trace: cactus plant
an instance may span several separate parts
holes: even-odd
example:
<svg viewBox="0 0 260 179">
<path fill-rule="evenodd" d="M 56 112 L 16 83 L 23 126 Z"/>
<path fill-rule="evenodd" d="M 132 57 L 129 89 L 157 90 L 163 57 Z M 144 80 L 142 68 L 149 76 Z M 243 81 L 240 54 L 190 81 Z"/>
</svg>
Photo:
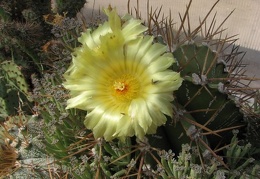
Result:
<svg viewBox="0 0 260 179">
<path fill-rule="evenodd" d="M 29 176 L 33 178 L 45 178 L 49 175 L 48 168 L 53 159 L 40 151 L 38 147 L 38 143 L 39 137 L 35 131 L 37 130 L 35 123 L 35 116 L 26 116 L 20 112 L 18 116 L 9 117 L 5 122 L 1 124 L 0 128 L 1 144 L 1 159 L 0 163 L 1 167 L 1 177 L 18 178 L 26 178 Z M 32 133 L 32 126 L 34 130 Z"/>
<path fill-rule="evenodd" d="M 229 98 L 228 93 L 222 89 L 225 88 L 230 84 L 231 72 L 225 72 L 227 67 L 225 66 L 224 62 L 219 62 L 218 58 L 218 54 L 213 52 L 208 46 L 199 46 L 195 44 L 186 44 L 188 45 L 183 45 L 176 49 L 173 53 L 178 62 L 178 67 L 176 66 L 180 71 L 185 80 L 182 86 L 178 92 L 176 92 L 176 96 L 178 103 L 184 107 L 185 112 L 190 114 L 187 120 L 191 120 L 201 125 L 196 127 L 200 128 L 205 132 L 210 132 L 207 137 L 210 144 L 213 148 L 219 145 L 221 140 L 224 144 L 233 137 L 228 137 L 227 130 L 231 131 L 234 128 L 243 126 L 243 115 L 233 100 Z M 217 135 L 219 135 L 219 140 L 217 136 Z M 213 132 L 218 131 L 220 132 Z"/>
<path fill-rule="evenodd" d="M 161 10 L 150 11 L 147 22 L 148 29 L 146 33 L 155 37 L 154 42 L 165 44 L 178 62 L 171 67 L 179 72 L 184 80 L 182 86 L 174 94 L 175 98 L 173 102 L 174 112 L 173 119 L 168 118 L 167 123 L 157 129 L 156 134 L 147 135 L 142 139 L 134 137 L 127 137 L 123 140 L 115 139 L 111 141 L 106 141 L 102 138 L 95 139 L 91 131 L 85 128 L 84 123 L 86 112 L 78 109 L 66 109 L 66 102 L 69 97 L 69 92 L 63 88 L 63 74 L 68 67 L 71 60 L 70 53 L 81 44 L 76 40 L 85 28 L 84 23 L 79 23 L 73 18 L 61 15 L 60 6 L 64 1 L 52 1 L 57 3 L 54 7 L 60 14 L 55 15 L 57 21 L 47 21 L 52 27 L 53 39 L 49 39 L 44 47 L 44 53 L 38 58 L 51 60 L 51 64 L 46 71 L 31 75 L 32 82 L 31 91 L 27 84 L 27 76 L 22 74 L 15 60 L 6 62 L 4 57 L 1 64 L 1 84 L 9 84 L 0 86 L 1 99 L 0 113 L 3 117 L 1 124 L 1 155 L 9 149 L 11 154 L 8 160 L 8 167 L 3 170 L 2 166 L 7 163 L 0 160 L 1 174 L 10 178 L 27 177 L 44 178 L 167 178 L 256 178 L 260 176 L 259 153 L 259 145 L 256 138 L 260 134 L 256 124 L 259 119 L 258 109 L 259 105 L 258 94 L 246 84 L 241 83 L 241 79 L 248 80 L 239 69 L 242 65 L 240 57 L 241 53 L 230 38 L 221 38 L 223 32 L 220 27 L 214 28 L 212 24 L 208 29 L 203 27 L 208 16 L 203 19 L 198 27 L 193 30 L 185 27 L 185 23 L 190 24 L 188 15 L 192 0 L 188 5 L 185 13 L 181 20 L 181 24 L 177 31 L 173 31 L 173 22 L 171 18 L 159 19 Z M 28 97 L 34 104 L 32 111 L 21 108 L 21 95 Z M 0 9 L 2 20 L 7 21 L 11 18 L 5 8 Z M 19 91 L 19 96 L 12 96 L 12 100 L 18 103 L 13 104 L 4 97 L 11 90 L 14 95 Z M 38 16 L 29 13 L 41 10 L 23 11 L 24 17 L 28 20 Z M 226 51 L 224 45 L 231 42 L 231 52 Z M 14 107 L 18 108 L 18 112 L 12 113 L 7 109 Z M 199 32 L 206 35 L 196 39 Z M 255 97 L 253 105 L 248 101 Z M 141 13 L 136 9 L 137 19 Z M 9 169 L 16 169 L 12 174 Z M 90 28 L 96 29 L 97 24 Z M 28 167 L 31 162 L 35 164 Z"/>
<path fill-rule="evenodd" d="M 30 102 L 27 97 L 28 93 L 28 85 L 24 76 L 18 66 L 12 61 L 5 61 L 0 64 L 0 78 L 1 88 L 0 92 L 1 110 L 1 120 L 2 120 L 9 115 L 13 115 L 17 114 L 18 110 L 19 106 L 20 107 L 24 110 L 28 110 L 28 106 L 30 105 Z"/>
<path fill-rule="evenodd" d="M 31 74 L 48 68 L 48 63 L 46 63 L 46 60 L 50 60 L 45 55 L 43 50 L 44 44 L 48 43 L 52 40 L 51 25 L 47 23 L 52 22 L 53 17 L 58 16 L 61 14 L 65 13 L 67 17 L 74 17 L 79 10 L 84 5 L 85 1 L 68 1 L 64 2 L 59 0 L 60 1 L 40 1 L 42 0 L 30 1 L 30 0 L 21 2 L 19 1 L 7 1 L 5 0 L 0 2 L 0 17 L 1 21 L 0 38 L 0 56 L 2 60 L 7 59 L 13 58 L 16 64 L 23 67 L 23 72 L 29 77 Z M 74 9 L 67 9 L 71 7 Z M 33 69 L 35 71 L 30 71 Z"/>
<path fill-rule="evenodd" d="M 91 141 L 91 134 L 89 138 L 86 136 L 88 134 L 81 121 L 75 121 L 75 116 L 81 116 L 82 120 L 85 113 L 79 111 L 71 110 L 69 111 L 65 110 L 64 104 L 67 94 L 67 93 L 60 84 L 60 76 L 53 76 L 56 74 L 48 74 L 46 73 L 41 80 L 37 79 L 36 76 L 33 76 L 33 81 L 34 89 L 32 97 L 37 103 L 38 105 L 34 107 L 34 111 L 38 114 L 44 124 L 40 128 L 43 138 L 39 142 L 43 151 L 52 156 L 56 159 L 58 164 L 63 165 L 67 167 L 66 171 L 74 172 L 78 170 L 77 168 L 81 166 L 79 161 L 71 162 L 75 156 L 73 155 L 79 155 L 85 151 L 88 151 L 88 149 L 83 150 L 87 145 L 84 144 L 85 141 Z M 96 142 L 92 139 L 94 143 Z"/>
<path fill-rule="evenodd" d="M 68 14 L 69 17 L 75 17 L 77 12 L 81 9 L 86 2 L 85 0 L 75 1 L 74 2 L 72 1 L 56 0 L 54 0 L 52 3 L 52 11 L 59 14 L 65 13 L 64 12 Z"/>
<path fill-rule="evenodd" d="M 1 158 L 0 165 L 0 176 L 4 176 L 9 174 L 15 166 L 15 163 L 17 158 L 17 154 L 14 149 L 13 147 L 8 144 L 1 143 L 0 154 Z"/>
</svg>

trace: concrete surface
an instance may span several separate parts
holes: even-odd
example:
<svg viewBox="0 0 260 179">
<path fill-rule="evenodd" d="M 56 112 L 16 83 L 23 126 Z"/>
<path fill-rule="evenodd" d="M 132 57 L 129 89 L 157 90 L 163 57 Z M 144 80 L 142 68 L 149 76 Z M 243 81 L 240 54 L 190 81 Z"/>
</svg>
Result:
<svg viewBox="0 0 260 179">
<path fill-rule="evenodd" d="M 235 43 L 241 46 L 241 50 L 248 52 L 244 58 L 244 63 L 248 64 L 247 69 L 247 76 L 255 76 L 256 78 L 260 78 L 260 29 L 259 31 L 260 25 L 260 0 L 221 0 L 214 9 L 212 15 L 209 19 L 213 17 L 214 13 L 217 12 L 217 24 L 219 24 L 228 16 L 231 11 L 235 9 L 233 13 L 225 23 L 223 27 L 228 29 L 226 32 L 229 36 L 238 34 L 239 40 Z M 123 15 L 127 12 L 127 4 L 128 0 L 87 0 L 87 4 L 85 5 L 83 13 L 88 19 L 92 18 L 92 15 L 96 16 L 100 8 L 107 7 L 110 3 L 113 7 L 117 7 L 118 12 Z M 165 15 L 169 15 L 170 10 L 174 20 L 177 24 L 180 22 L 178 13 L 183 14 L 189 1 L 190 0 L 150 0 L 149 4 L 153 9 L 162 7 L 162 11 Z M 190 17 L 193 27 L 199 23 L 199 17 L 203 18 L 211 7 L 217 0 L 193 0 L 190 10 Z M 146 19 L 145 18 L 147 13 L 147 0 L 139 0 L 139 8 L 142 12 L 142 18 Z M 136 4 L 137 0 L 130 0 L 130 7 L 137 7 Z M 251 85 L 254 87 L 260 88 L 260 81 L 256 81 Z"/>
</svg>

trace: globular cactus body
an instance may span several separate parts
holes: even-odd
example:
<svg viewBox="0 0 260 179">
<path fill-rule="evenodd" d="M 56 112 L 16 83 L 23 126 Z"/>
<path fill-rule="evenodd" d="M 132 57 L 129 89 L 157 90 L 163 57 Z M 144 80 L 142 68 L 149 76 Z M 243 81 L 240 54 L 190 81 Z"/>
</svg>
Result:
<svg viewBox="0 0 260 179">
<path fill-rule="evenodd" d="M 212 135 L 207 135 L 208 141 L 213 148 L 217 146 L 222 142 L 222 146 L 232 138 L 231 130 L 234 128 L 243 126 L 243 115 L 240 110 L 236 105 L 234 101 L 230 99 L 227 90 L 225 93 L 225 86 L 229 84 L 229 80 L 230 74 L 226 70 L 225 62 L 219 60 L 219 54 L 215 52 L 205 45 L 190 44 L 186 44 L 177 48 L 173 53 L 177 61 L 176 65 L 173 67 L 177 70 L 181 72 L 181 76 L 185 79 L 180 89 L 176 93 L 176 100 L 182 107 L 183 114 L 188 112 L 189 116 L 186 115 L 187 120 L 195 121 L 196 128 L 201 130 L 201 132 L 207 132 Z"/>
</svg>

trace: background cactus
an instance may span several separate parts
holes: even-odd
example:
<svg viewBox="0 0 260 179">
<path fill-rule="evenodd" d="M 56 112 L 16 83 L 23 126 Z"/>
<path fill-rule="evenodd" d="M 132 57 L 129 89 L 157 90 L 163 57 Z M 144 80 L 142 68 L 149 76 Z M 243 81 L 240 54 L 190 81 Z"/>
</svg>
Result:
<svg viewBox="0 0 260 179">
<path fill-rule="evenodd" d="M 53 36 L 51 32 L 52 24 L 59 23 L 57 19 L 62 18 L 65 13 L 67 17 L 74 17 L 79 10 L 83 6 L 85 2 L 84 0 L 78 1 L 60 1 L 62 0 L 54 1 L 44 1 L 38 0 L 34 1 L 28 0 L 20 2 L 16 0 L 8 1 L 5 0 L 0 2 L 0 17 L 1 21 L 0 36 L 0 57 L 5 60 L 12 58 L 15 63 L 22 67 L 23 72 L 29 77 L 32 73 L 48 69 L 50 61 L 43 53 L 48 45 L 51 41 Z"/>
<path fill-rule="evenodd" d="M 183 45 L 176 49 L 173 53 L 178 62 L 175 68 L 176 70 L 181 71 L 181 74 L 185 80 L 180 89 L 176 93 L 176 99 L 179 104 L 183 106 L 183 113 L 191 114 L 188 116 L 183 115 L 183 120 L 190 121 L 193 127 L 198 129 L 194 129 L 195 134 L 191 133 L 189 137 L 193 138 L 198 132 L 208 132 L 207 138 L 210 146 L 214 148 L 230 142 L 232 135 L 228 135 L 227 131 L 231 132 L 232 129 L 242 126 L 244 121 L 242 113 L 233 100 L 229 98 L 228 89 L 227 89 L 230 84 L 233 73 L 228 71 L 224 61 L 220 61 L 218 53 L 214 53 L 208 46 L 202 45 L 199 46 L 195 44 L 186 44 L 188 45 Z M 186 127 L 186 132 L 191 129 Z"/>
<path fill-rule="evenodd" d="M 1 142 L 0 140 L 1 148 L 1 173 L 1 177 L 5 176 L 9 178 L 29 178 L 27 177 L 36 178 L 45 178 L 49 176 L 48 168 L 53 160 L 52 158 L 39 150 L 38 146 L 39 136 L 35 132 L 37 129 L 35 125 L 36 121 L 35 116 L 26 116 L 20 111 L 19 115 L 10 117 L 3 123 L 1 124 L 0 128 Z M 53 168 L 55 165 L 52 165 Z"/>
<path fill-rule="evenodd" d="M 0 89 L 1 141 L 0 156 L 5 154 L 7 148 L 10 153 L 9 162 L 0 160 L 0 175 L 9 178 L 68 178 L 192 178 L 255 178 L 260 176 L 259 151 L 259 94 L 240 79 L 253 80 L 243 75 L 241 60 L 242 54 L 230 38 L 221 38 L 223 31 L 218 27 L 203 28 L 205 20 L 194 30 L 186 28 L 185 23 L 190 23 L 187 17 L 191 3 L 187 6 L 187 10 L 177 31 L 173 31 L 173 20 L 169 18 L 159 19 L 160 11 L 150 11 L 147 23 L 149 28 L 147 33 L 156 37 L 154 41 L 166 44 L 178 62 L 172 69 L 179 71 L 184 79 L 183 85 L 175 94 L 175 119 L 168 119 L 167 125 L 159 127 L 155 135 L 147 135 L 144 141 L 138 140 L 134 137 L 128 138 L 124 142 L 117 140 L 107 142 L 102 139 L 95 139 L 90 131 L 85 129 L 83 123 L 86 112 L 74 109 L 66 110 L 66 102 L 68 98 L 68 93 L 62 86 L 63 79 L 62 75 L 68 67 L 71 60 L 71 51 L 80 44 L 76 41 L 85 26 L 85 22 L 80 22 L 73 18 L 76 14 L 67 8 L 67 4 L 62 1 L 43 1 L 26 1 L 20 4 L 2 1 L 0 5 L 1 27 L 2 38 L 11 38 L 17 20 L 23 26 L 19 18 L 25 18 L 27 23 L 32 22 L 32 34 L 29 39 L 34 40 L 35 34 L 47 36 L 45 40 L 40 38 L 29 46 L 20 35 L 14 37 L 15 41 L 11 44 L 6 40 L 1 42 L 0 50 L 1 54 Z M 78 8 L 83 6 L 84 1 L 76 2 Z M 228 45 L 232 49 L 228 52 L 224 45 Z M 200 32 L 206 36 L 196 38 Z M 41 9 L 37 8 L 39 3 L 43 3 Z M 99 24 L 93 22 L 93 29 Z M 7 162 L 11 167 L 4 168 Z M 13 6 L 17 7 L 15 11 L 11 10 Z M 24 72 L 30 68 L 31 72 Z M 66 11 L 72 12 L 66 15 Z"/>
<path fill-rule="evenodd" d="M 77 12 L 80 11 L 80 10 L 86 2 L 85 0 L 81 0 L 73 2 L 74 1 L 58 0 L 54 0 L 52 3 L 52 11 L 55 13 L 61 14 L 65 12 L 66 12 L 66 15 L 67 13 L 69 17 L 75 17 Z"/>
<path fill-rule="evenodd" d="M 207 152 L 214 156 L 221 165 L 229 169 L 230 163 L 225 164 L 226 158 L 222 161 L 218 155 L 224 155 L 222 150 L 230 144 L 232 136 L 232 129 L 239 127 L 240 133 L 239 140 L 250 141 L 247 134 L 246 138 L 243 126 L 248 126 L 248 116 L 255 119 L 259 119 L 259 115 L 253 111 L 249 101 L 253 96 L 257 97 L 257 92 L 249 87 L 247 82 L 243 83 L 240 79 L 253 80 L 244 76 L 244 71 L 240 69 L 244 66 L 240 61 L 244 54 L 233 44 L 235 40 L 231 40 L 227 37 L 223 39 L 221 37 L 223 32 L 220 27 L 215 27 L 210 25 L 207 29 L 204 23 L 208 16 L 201 20 L 201 24 L 192 31 L 184 22 L 190 24 L 188 17 L 188 10 L 191 4 L 191 0 L 185 14 L 181 19 L 181 25 L 177 32 L 170 30 L 174 28 L 171 17 L 164 21 L 158 21 L 159 14 L 150 19 L 155 22 L 155 28 L 150 30 L 150 33 L 159 33 L 158 41 L 164 43 L 168 44 L 177 61 L 174 69 L 180 71 L 184 81 L 179 90 L 175 93 L 177 110 L 176 111 L 177 117 L 174 122 L 166 124 L 166 133 L 174 151 L 181 151 L 181 144 L 186 143 L 197 146 L 200 151 L 201 155 Z M 254 142 L 253 146 L 258 149 L 258 144 Z M 260 102 L 256 99 L 254 102 L 256 106 Z M 207 162 L 203 155 L 201 162 Z M 198 33 L 206 35 L 198 37 Z M 215 22 L 213 18 L 211 25 Z"/>
<path fill-rule="evenodd" d="M 79 157 L 84 155 L 83 154 L 87 155 L 89 151 L 86 143 L 92 141 L 95 145 L 95 141 L 93 138 L 85 128 L 82 124 L 85 115 L 85 112 L 74 110 L 65 110 L 67 96 L 68 96 L 67 92 L 64 90 L 61 84 L 61 76 L 64 71 L 59 71 L 58 75 L 54 73 L 51 74 L 45 73 L 40 80 L 33 76 L 33 82 L 34 88 L 32 98 L 37 102 L 37 106 L 34 107 L 34 112 L 38 114 L 39 118 L 42 122 L 42 126 L 38 126 L 40 133 L 42 137 L 38 142 L 41 146 L 41 150 L 46 153 L 52 156 L 57 160 L 57 164 L 62 166 L 66 166 L 66 170 L 63 172 L 69 172 L 68 176 L 70 176 L 77 173 L 80 167 L 84 167 L 85 166 L 82 162 Z M 81 120 L 77 120 L 78 116 Z M 84 178 L 85 175 L 81 176 Z"/>
<path fill-rule="evenodd" d="M 19 107 L 23 110 L 28 110 L 29 105 L 30 107 L 30 102 L 27 97 L 28 93 L 28 85 L 24 76 L 18 66 L 12 61 L 3 61 L 0 65 L 0 82 L 1 86 L 0 87 L 1 88 L 0 93 L 0 98 L 1 108 L 0 106 L 1 113 L 0 120 L 2 121 L 7 117 L 11 115 L 15 115 L 19 113 L 18 112 Z"/>
<path fill-rule="evenodd" d="M 7 144 L 5 144 L 1 143 L 0 154 L 1 158 L 0 165 L 0 176 L 4 176 L 9 174 L 12 170 L 12 168 L 14 168 L 17 156 L 17 154 L 14 149 L 14 148 Z"/>
</svg>

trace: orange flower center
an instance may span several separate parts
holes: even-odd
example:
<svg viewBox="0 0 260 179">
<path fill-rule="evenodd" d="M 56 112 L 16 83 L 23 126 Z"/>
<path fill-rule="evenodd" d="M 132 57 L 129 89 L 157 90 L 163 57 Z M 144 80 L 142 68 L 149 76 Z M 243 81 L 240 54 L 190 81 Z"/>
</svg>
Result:
<svg viewBox="0 0 260 179">
<path fill-rule="evenodd" d="M 140 89 L 140 82 L 132 75 L 126 74 L 128 75 L 123 75 L 122 77 L 117 79 L 113 81 L 113 90 L 112 96 L 119 102 L 128 102 L 134 99 L 139 95 Z"/>
</svg>

